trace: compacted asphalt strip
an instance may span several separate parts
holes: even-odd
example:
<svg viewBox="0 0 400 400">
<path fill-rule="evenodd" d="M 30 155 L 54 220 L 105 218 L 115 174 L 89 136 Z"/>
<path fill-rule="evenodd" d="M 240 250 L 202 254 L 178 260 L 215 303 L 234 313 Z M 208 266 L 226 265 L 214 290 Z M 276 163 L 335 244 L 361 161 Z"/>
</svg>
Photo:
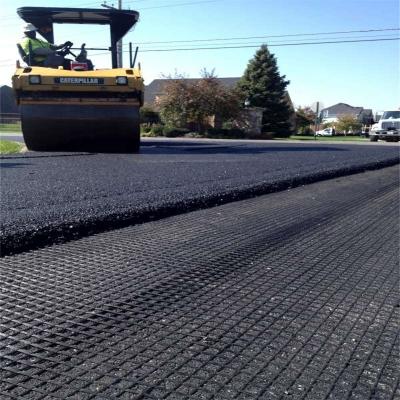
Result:
<svg viewBox="0 0 400 400">
<path fill-rule="evenodd" d="M 322 182 L 99 234 L 0 259 L 0 399 L 5 400 L 32 400 L 221 399 L 391 400 L 400 398 L 399 384 L 398 221 L 398 170 L 397 166 Z"/>
<path fill-rule="evenodd" d="M 140 154 L 34 153 L 29 152 L 22 155 L 2 157 L 0 163 L 1 219 L 0 242 L 3 255 L 34 248 L 52 243 L 180 213 L 264 194 L 316 181 L 395 164 L 399 162 L 399 146 L 373 146 L 359 145 L 261 143 L 236 141 L 222 142 L 188 140 L 172 141 L 149 140 L 144 142 Z"/>
</svg>

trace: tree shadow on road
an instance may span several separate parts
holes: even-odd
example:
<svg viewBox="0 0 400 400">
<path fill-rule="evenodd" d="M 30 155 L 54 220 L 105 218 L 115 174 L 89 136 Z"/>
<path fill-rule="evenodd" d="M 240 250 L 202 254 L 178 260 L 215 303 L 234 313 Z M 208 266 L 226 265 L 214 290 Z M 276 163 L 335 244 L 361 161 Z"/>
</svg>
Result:
<svg viewBox="0 0 400 400">
<path fill-rule="evenodd" d="M 23 168 L 31 165 L 30 163 L 26 163 L 8 162 L 0 162 L 0 167 L 1 169 L 12 168 Z"/>
<path fill-rule="evenodd" d="M 141 154 L 180 154 L 185 153 L 208 154 L 256 154 L 282 152 L 336 152 L 351 151 L 347 148 L 335 147 L 327 145 L 320 146 L 310 145 L 296 145 L 290 144 L 286 145 L 278 144 L 259 144 L 237 143 L 233 144 L 193 143 L 160 141 L 158 142 L 141 142 Z"/>
</svg>

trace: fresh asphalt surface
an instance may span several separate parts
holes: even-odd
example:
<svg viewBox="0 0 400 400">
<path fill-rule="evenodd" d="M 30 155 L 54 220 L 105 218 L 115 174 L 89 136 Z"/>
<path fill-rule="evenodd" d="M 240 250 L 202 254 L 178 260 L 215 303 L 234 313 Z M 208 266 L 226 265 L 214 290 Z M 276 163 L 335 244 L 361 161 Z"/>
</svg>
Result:
<svg viewBox="0 0 400 400">
<path fill-rule="evenodd" d="M 393 164 L 399 162 L 399 146 L 374 146 L 334 144 L 284 143 L 228 141 L 224 142 L 189 140 L 162 141 L 158 140 L 148 140 L 143 143 L 140 154 L 37 153 L 29 152 L 22 155 L 1 157 L 1 242 L 3 254 L 91 233 L 175 214 L 291 187 L 327 178 Z"/>
<path fill-rule="evenodd" d="M 398 219 L 398 166 L 338 178 L 99 234 L 0 259 L 0 400 L 125 400 L 129 399 L 156 400 L 254 400 L 302 399 L 313 400 L 392 400 L 400 398 L 399 384 Z M 233 182 L 244 185 L 244 176 L 254 182 L 257 176 L 269 179 L 284 151 L 292 169 L 283 168 L 278 177 L 286 176 L 295 167 L 325 161 L 331 167 L 350 158 L 367 157 L 354 149 L 338 150 L 298 150 L 267 146 L 255 151 L 246 147 L 240 152 L 220 149 L 206 161 L 210 150 L 189 150 L 196 163 L 192 166 L 186 154 L 174 149 L 146 148 L 141 156 L 91 156 L 86 163 L 79 156 L 46 158 L 43 165 L 36 159 L 20 159 L 21 178 L 31 170 L 48 185 L 41 168 L 62 168 L 67 177 L 76 176 L 76 188 L 88 185 L 86 179 L 80 180 L 75 167 L 97 165 L 99 182 L 108 169 L 100 164 L 114 160 L 116 168 L 109 171 L 119 185 L 120 168 L 124 166 L 136 179 L 140 179 L 139 169 L 171 180 L 164 183 L 173 200 L 182 193 L 171 188 L 176 174 L 183 178 L 184 187 L 191 188 L 194 181 L 203 182 L 207 190 L 215 190 L 207 164 L 220 158 L 227 171 L 214 165 L 215 176 L 231 176 L 219 184 L 232 188 Z M 143 178 L 142 188 L 159 193 L 163 185 L 157 180 Z M 382 153 L 368 153 L 370 160 Z M 84 177 L 94 169 L 80 172 Z M 44 186 L 45 193 L 56 192 Z M 237 171 L 240 176 L 235 180 L 232 174 Z M 72 169 L 68 175 L 67 158 Z M 232 156 L 232 165 L 225 159 Z"/>
</svg>

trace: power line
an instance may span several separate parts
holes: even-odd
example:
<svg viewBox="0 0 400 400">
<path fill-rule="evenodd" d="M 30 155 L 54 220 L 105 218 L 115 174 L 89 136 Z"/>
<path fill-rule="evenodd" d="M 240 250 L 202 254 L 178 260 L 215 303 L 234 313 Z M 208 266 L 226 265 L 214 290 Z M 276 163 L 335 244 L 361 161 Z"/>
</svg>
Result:
<svg viewBox="0 0 400 400">
<path fill-rule="evenodd" d="M 256 36 L 240 37 L 219 38 L 203 39 L 179 40 L 157 41 L 137 42 L 137 44 L 152 44 L 175 43 L 184 43 L 218 41 L 241 40 L 256 39 L 275 38 L 290 37 L 307 36 L 330 35 L 342 34 L 359 33 L 379 32 L 390 31 L 399 31 L 400 28 L 383 28 L 379 29 L 364 29 L 360 30 L 340 31 L 321 32 L 309 33 L 298 33 L 290 34 L 270 35 Z"/>
<path fill-rule="evenodd" d="M 365 35 L 353 36 L 329 37 L 320 37 L 316 39 L 304 39 L 276 40 L 269 40 L 265 43 L 269 46 L 273 43 L 280 43 L 278 44 L 300 42 L 302 43 L 306 41 L 308 42 L 314 40 L 323 41 L 327 40 L 328 41 L 340 40 L 349 39 L 355 40 L 356 39 L 365 39 L 363 38 L 371 39 L 388 38 L 393 37 L 397 37 L 396 34 L 384 34 L 382 35 Z M 240 42 L 236 42 L 232 41 L 224 45 L 227 46 L 234 46 L 254 45 L 259 46 L 262 44 L 258 41 Z M 216 46 L 218 43 L 203 43 L 201 44 L 193 44 L 190 48 L 195 48 L 203 46 Z M 142 51 L 154 48 L 151 44 L 139 47 Z M 163 45 L 162 48 L 168 49 L 172 49 L 177 47 L 172 47 L 167 45 Z"/>
<path fill-rule="evenodd" d="M 396 38 L 392 38 L 370 39 L 350 40 L 340 41 L 327 41 L 311 42 L 291 43 L 287 43 L 273 44 L 267 46 L 269 47 L 297 46 L 306 45 L 331 44 L 346 43 L 372 42 L 400 40 L 400 36 Z M 141 52 L 152 52 L 179 51 L 204 50 L 230 49 L 249 48 L 261 47 L 259 43 L 258 45 L 229 46 L 212 47 L 198 48 L 200 47 L 192 48 L 185 48 L 163 49 L 149 49 L 141 50 Z"/>
<path fill-rule="evenodd" d="M 392 41 L 396 40 L 400 40 L 400 37 L 396 38 L 392 38 L 370 39 L 352 40 L 340 41 L 328 41 L 296 43 L 290 43 L 272 44 L 268 47 L 278 47 L 297 46 L 308 45 L 331 44 L 352 43 L 369 42 Z M 208 50 L 234 49 L 247 48 L 257 48 L 261 45 L 247 45 L 243 46 L 224 46 L 216 47 L 194 48 L 185 48 L 163 49 L 153 49 L 141 50 L 141 52 L 158 52 L 181 51 Z M 101 52 L 103 53 L 95 53 L 90 56 L 106 55 L 110 53 Z M 1 68 L 12 66 L 16 64 L 6 64 L 0 65 L 0 69 Z M 129 52 L 126 49 L 124 52 L 125 53 Z"/>
<path fill-rule="evenodd" d="M 244 40 L 257 39 L 275 38 L 294 37 L 308 36 L 331 35 L 336 35 L 358 33 L 388 32 L 389 31 L 399 31 L 400 28 L 381 28 L 379 29 L 366 29 L 343 31 L 314 32 L 310 33 L 295 33 L 291 34 L 269 35 L 256 36 L 238 37 L 213 38 L 207 39 L 174 40 L 160 41 L 134 42 L 138 45 L 157 44 L 185 43 L 207 42 L 220 41 Z M 349 37 L 340 37 L 337 39 L 347 38 L 351 38 Z M 362 37 L 369 37 L 365 35 L 366 36 L 358 36 L 355 38 Z M 302 38 L 301 40 L 306 40 L 308 39 Z M 129 44 L 125 44 L 126 47 Z M 323 39 L 319 38 L 318 40 Z"/>
<path fill-rule="evenodd" d="M 348 40 L 325 41 L 292 43 L 286 43 L 268 44 L 268 47 L 276 47 L 299 46 L 309 45 L 330 44 L 355 43 L 368 42 L 374 42 L 389 41 L 400 40 L 400 36 L 395 38 L 382 38 L 370 39 Z M 256 44 L 254 45 L 247 45 L 229 46 L 207 47 L 178 48 L 147 49 L 141 50 L 142 53 L 147 52 L 161 52 L 184 51 L 213 50 L 233 49 L 250 48 L 256 48 L 260 47 L 260 44 Z M 108 52 L 103 52 L 99 53 L 94 53 L 90 56 L 95 56 L 109 54 Z M 11 66 L 15 64 L 4 64 L 0 66 L 1 67 Z M 0 60 L 0 63 L 9 61 L 9 59 L 4 60 Z M 126 53 L 129 51 L 125 50 L 123 51 Z"/>
<path fill-rule="evenodd" d="M 275 47 L 298 46 L 307 45 L 330 44 L 352 43 L 369 42 L 392 41 L 396 40 L 400 40 L 400 36 L 395 38 L 387 38 L 371 39 L 349 40 L 325 41 L 293 43 L 294 42 L 289 43 L 267 44 L 269 48 L 270 47 Z M 260 43 L 253 45 L 224 46 L 212 47 L 202 47 L 180 48 L 170 48 L 148 49 L 140 50 L 141 53 L 148 52 L 161 52 L 184 51 L 211 50 L 235 49 L 248 48 L 256 48 L 260 47 Z M 109 53 L 103 52 L 91 54 L 91 56 L 104 55 Z M 124 50 L 125 53 L 129 52 L 128 50 Z"/>
</svg>

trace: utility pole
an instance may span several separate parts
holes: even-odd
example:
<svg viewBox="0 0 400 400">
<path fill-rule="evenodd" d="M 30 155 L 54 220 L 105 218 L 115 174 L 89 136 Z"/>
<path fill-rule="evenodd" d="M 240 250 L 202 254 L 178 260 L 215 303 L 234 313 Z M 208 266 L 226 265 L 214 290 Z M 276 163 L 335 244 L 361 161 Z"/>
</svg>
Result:
<svg viewBox="0 0 400 400">
<path fill-rule="evenodd" d="M 118 68 L 122 68 L 123 66 L 123 46 L 122 37 L 117 43 L 117 66 Z M 105 2 L 102 4 L 101 5 L 102 7 L 111 9 L 115 9 L 115 7 L 107 5 Z M 122 0 L 118 0 L 118 9 L 121 10 L 122 8 Z"/>
<path fill-rule="evenodd" d="M 317 101 L 316 106 L 316 115 L 315 119 L 314 134 L 314 140 L 316 140 L 316 132 L 318 128 L 317 126 L 319 119 L 319 108 L 320 104 L 319 101 Z"/>
<path fill-rule="evenodd" d="M 118 67 L 121 68 L 123 67 L 123 46 L 122 37 L 117 43 L 117 53 L 118 63 Z M 122 8 L 122 0 L 118 0 L 118 9 L 121 10 Z"/>
</svg>

